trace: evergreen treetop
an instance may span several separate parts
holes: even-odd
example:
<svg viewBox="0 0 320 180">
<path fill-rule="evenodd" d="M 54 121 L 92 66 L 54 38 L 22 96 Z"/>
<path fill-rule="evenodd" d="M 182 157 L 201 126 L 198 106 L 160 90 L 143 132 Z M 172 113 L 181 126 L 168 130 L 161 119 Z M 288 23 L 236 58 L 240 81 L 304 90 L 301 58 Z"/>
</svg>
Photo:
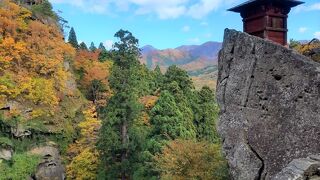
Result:
<svg viewBox="0 0 320 180">
<path fill-rule="evenodd" d="M 78 49 L 79 47 L 76 34 L 74 28 L 72 27 L 69 33 L 68 42 L 69 43 L 75 48 Z"/>
<path fill-rule="evenodd" d="M 92 41 L 89 48 L 89 49 L 92 53 L 93 52 L 97 50 L 97 49 L 94 43 Z"/>
<path fill-rule="evenodd" d="M 79 46 L 79 49 L 84 50 L 88 50 L 88 49 L 87 45 L 83 42 L 81 42 Z"/>
</svg>

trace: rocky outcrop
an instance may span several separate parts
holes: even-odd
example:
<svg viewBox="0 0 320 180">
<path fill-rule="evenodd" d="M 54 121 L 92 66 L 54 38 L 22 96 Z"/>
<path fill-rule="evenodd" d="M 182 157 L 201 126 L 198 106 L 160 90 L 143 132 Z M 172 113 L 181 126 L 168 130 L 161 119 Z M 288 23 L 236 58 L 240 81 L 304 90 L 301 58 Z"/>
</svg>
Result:
<svg viewBox="0 0 320 180">
<path fill-rule="evenodd" d="M 17 124 L 16 127 L 11 127 L 11 132 L 13 136 L 17 138 L 29 136 L 32 134 L 30 130 L 26 129 L 22 124 Z"/>
<path fill-rule="evenodd" d="M 13 152 L 14 151 L 10 148 L 4 148 L 0 147 L 0 162 L 1 160 L 1 159 L 9 161 L 10 160 L 11 160 Z"/>
<path fill-rule="evenodd" d="M 38 166 L 35 175 L 35 179 L 40 180 L 64 180 L 65 178 L 65 171 L 61 161 L 60 155 L 58 149 L 52 146 L 45 146 L 43 147 L 39 147 L 35 148 L 30 152 L 33 154 L 40 155 L 42 158 L 42 160 Z"/>
<path fill-rule="evenodd" d="M 286 167 L 279 173 L 275 176 L 274 180 L 319 180 L 320 178 L 320 155 L 315 155 L 307 158 L 296 159 L 289 163 L 287 167 Z"/>
<path fill-rule="evenodd" d="M 219 70 L 217 90 L 217 99 L 221 109 L 218 129 L 223 141 L 223 150 L 226 155 L 230 168 L 231 176 L 235 179 L 243 180 L 252 179 L 271 179 L 284 168 L 294 159 L 303 158 L 320 153 L 320 64 L 312 61 L 308 58 L 280 45 L 243 33 L 226 29 L 225 34 L 223 48 L 220 52 L 219 59 Z"/>
</svg>

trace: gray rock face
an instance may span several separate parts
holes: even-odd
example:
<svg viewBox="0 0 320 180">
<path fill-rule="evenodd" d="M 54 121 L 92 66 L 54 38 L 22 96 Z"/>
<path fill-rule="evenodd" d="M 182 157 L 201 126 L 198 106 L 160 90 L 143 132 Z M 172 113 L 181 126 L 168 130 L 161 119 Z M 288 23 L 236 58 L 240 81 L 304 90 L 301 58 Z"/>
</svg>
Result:
<svg viewBox="0 0 320 180">
<path fill-rule="evenodd" d="M 13 128 L 12 126 L 11 131 L 11 132 L 14 136 L 15 137 L 17 138 L 22 137 L 30 136 L 32 134 L 30 130 L 25 129 L 25 128 L 22 124 L 18 124 L 17 126 Z"/>
<path fill-rule="evenodd" d="M 31 152 L 31 153 L 39 155 L 43 157 L 42 161 L 41 162 L 38 166 L 37 170 L 35 174 L 35 179 L 40 180 L 64 180 L 65 178 L 65 171 L 63 165 L 62 165 L 59 152 L 57 148 L 50 146 L 46 146 L 42 147 L 34 148 Z"/>
<path fill-rule="evenodd" d="M 274 180 L 308 180 L 319 180 L 320 178 L 320 156 L 318 155 L 316 156 L 311 156 L 307 158 L 296 159 L 289 163 L 287 167 L 286 167 L 279 173 L 275 176 Z"/>
<path fill-rule="evenodd" d="M 0 160 L 3 159 L 9 161 L 7 160 L 11 160 L 13 152 L 13 150 L 12 149 L 2 148 L 0 146 Z"/>
<path fill-rule="evenodd" d="M 262 179 L 271 179 L 294 159 L 303 158 L 320 153 L 320 64 L 312 61 L 304 56 L 284 47 L 262 39 L 243 33 L 226 29 L 223 46 L 219 56 L 219 69 L 217 91 L 217 99 L 221 109 L 218 129 L 223 141 L 223 149 L 228 161 L 233 179 L 245 180 Z"/>
</svg>

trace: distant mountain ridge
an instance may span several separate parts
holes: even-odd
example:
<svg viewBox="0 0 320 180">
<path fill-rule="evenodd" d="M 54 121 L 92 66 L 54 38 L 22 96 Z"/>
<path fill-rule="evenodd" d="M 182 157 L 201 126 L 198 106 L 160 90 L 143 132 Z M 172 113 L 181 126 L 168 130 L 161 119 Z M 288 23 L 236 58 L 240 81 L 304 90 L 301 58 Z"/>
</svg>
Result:
<svg viewBox="0 0 320 180">
<path fill-rule="evenodd" d="M 180 46 L 174 49 L 169 49 L 159 50 L 150 45 L 145 46 L 141 48 L 142 57 L 141 57 L 140 61 L 145 64 L 150 68 L 155 68 L 158 64 L 163 71 L 171 65 L 177 65 L 182 68 L 188 71 L 194 71 L 199 70 L 205 68 L 209 66 L 216 65 L 217 63 L 218 52 L 219 52 L 223 43 L 210 41 L 200 45 L 188 45 Z"/>
<path fill-rule="evenodd" d="M 205 85 L 206 85 L 212 88 L 215 88 L 217 73 L 217 65 L 218 55 L 223 43 L 210 41 L 200 45 L 185 45 L 172 49 L 167 49 L 161 50 L 157 49 L 150 45 L 145 46 L 141 48 L 141 54 L 142 54 L 140 62 L 146 64 L 149 69 L 154 69 L 158 64 L 163 72 L 164 71 L 171 65 L 176 65 L 185 70 L 191 75 L 196 87 L 196 88 L 200 88 Z"/>
</svg>

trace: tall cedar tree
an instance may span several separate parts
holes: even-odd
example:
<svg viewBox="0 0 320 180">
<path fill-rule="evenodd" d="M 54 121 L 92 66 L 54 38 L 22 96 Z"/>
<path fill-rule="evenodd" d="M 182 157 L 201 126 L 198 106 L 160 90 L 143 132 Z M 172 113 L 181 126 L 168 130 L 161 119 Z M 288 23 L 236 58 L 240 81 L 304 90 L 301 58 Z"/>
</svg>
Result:
<svg viewBox="0 0 320 180">
<path fill-rule="evenodd" d="M 156 88 L 159 89 L 163 86 L 164 79 L 164 75 L 162 73 L 159 65 L 158 64 L 154 70 L 154 79 L 156 80 L 154 80 Z"/>
<path fill-rule="evenodd" d="M 103 44 L 102 41 L 99 45 L 98 49 L 100 50 L 100 53 L 98 58 L 100 62 L 103 62 L 108 58 L 109 54 L 107 50 Z"/>
<path fill-rule="evenodd" d="M 132 154 L 134 154 L 136 150 L 136 144 L 133 140 L 134 133 L 132 133 L 133 125 L 134 120 L 139 117 L 141 106 L 138 102 L 137 90 L 137 76 L 135 73 L 140 65 L 138 59 L 139 55 L 138 40 L 128 31 L 120 30 L 114 35 L 121 41 L 115 43 L 114 56 L 114 64 L 111 75 L 109 80 L 110 86 L 114 92 L 114 96 L 112 97 L 102 113 L 104 117 L 100 134 L 100 138 L 98 143 L 98 147 L 102 155 L 103 168 L 106 175 L 105 179 L 129 179 L 132 175 L 132 166 L 135 161 L 132 162 Z"/>
<path fill-rule="evenodd" d="M 97 49 L 94 43 L 92 41 L 89 48 L 89 49 L 91 52 L 95 52 Z"/>
<path fill-rule="evenodd" d="M 73 27 L 72 27 L 69 33 L 69 36 L 68 41 L 74 48 L 78 49 L 79 47 L 75 31 Z"/>
<path fill-rule="evenodd" d="M 98 49 L 102 51 L 106 51 L 106 49 L 102 42 L 99 44 L 99 45 Z"/>
<path fill-rule="evenodd" d="M 86 50 L 87 52 L 88 48 L 87 45 L 83 42 L 81 42 L 79 46 L 80 49 L 82 50 Z"/>
<path fill-rule="evenodd" d="M 152 110 L 151 113 L 151 124 L 154 126 L 152 135 L 157 139 L 160 140 L 169 140 L 179 138 L 188 138 L 192 137 L 193 132 L 189 132 L 193 130 L 192 129 L 188 129 L 186 125 L 185 124 L 185 118 L 176 103 L 174 97 L 167 91 L 163 91 L 165 92 L 162 92 L 160 97 L 155 106 Z"/>
<path fill-rule="evenodd" d="M 200 142 L 201 141 L 205 140 L 212 143 L 219 143 L 219 137 L 216 130 L 216 120 L 218 117 L 219 108 L 218 107 L 215 99 L 215 95 L 213 90 L 206 86 L 205 86 L 198 92 L 197 93 L 197 102 L 194 111 L 195 116 L 194 123 L 196 127 L 197 131 L 197 138 Z"/>
</svg>

